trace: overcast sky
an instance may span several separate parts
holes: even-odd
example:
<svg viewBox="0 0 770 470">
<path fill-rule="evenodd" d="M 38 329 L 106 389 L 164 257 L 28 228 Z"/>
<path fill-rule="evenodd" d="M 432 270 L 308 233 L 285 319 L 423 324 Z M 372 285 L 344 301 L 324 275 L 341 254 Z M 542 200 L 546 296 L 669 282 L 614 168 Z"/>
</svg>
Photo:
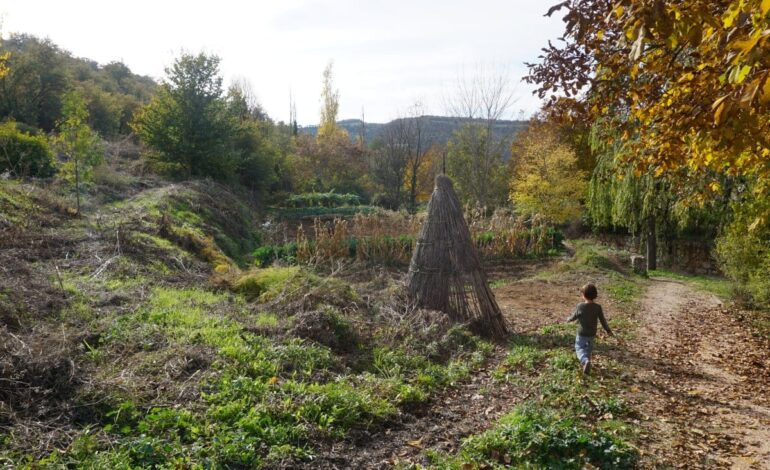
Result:
<svg viewBox="0 0 770 470">
<path fill-rule="evenodd" d="M 526 71 L 523 61 L 535 61 L 541 47 L 559 36 L 563 26 L 557 15 L 549 19 L 542 16 L 552 2 L 535 0 L 351 0 L 205 1 L 135 0 L 127 3 L 104 0 L 0 0 L 3 34 L 22 32 L 49 38 L 76 56 L 92 58 L 101 63 L 122 59 L 134 72 L 161 79 L 165 69 L 181 51 L 204 51 L 220 55 L 225 80 L 248 79 L 262 104 L 275 120 L 288 120 L 290 90 L 294 93 L 300 125 L 318 122 L 322 70 L 333 59 L 336 85 L 341 94 L 340 119 L 360 117 L 363 106 L 367 122 L 385 122 L 402 112 L 417 99 L 422 101 L 428 114 L 445 114 L 444 100 L 458 76 L 481 66 L 506 72 L 518 99 L 509 117 L 516 117 L 521 109 L 528 115 L 540 107 L 529 86 L 519 81 Z"/>
</svg>

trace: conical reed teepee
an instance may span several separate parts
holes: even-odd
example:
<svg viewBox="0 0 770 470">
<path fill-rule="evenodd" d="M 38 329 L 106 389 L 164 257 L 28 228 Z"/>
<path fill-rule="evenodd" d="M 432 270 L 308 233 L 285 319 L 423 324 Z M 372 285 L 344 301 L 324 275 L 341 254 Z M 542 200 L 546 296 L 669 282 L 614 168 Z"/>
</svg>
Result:
<svg viewBox="0 0 770 470">
<path fill-rule="evenodd" d="M 454 321 L 470 323 L 473 329 L 490 336 L 501 337 L 507 334 L 504 318 L 489 286 L 463 214 L 462 208 L 453 188 L 452 182 L 446 175 L 437 175 L 435 185 L 427 210 L 427 217 L 421 229 L 411 261 L 408 282 L 412 300 L 422 307 L 446 312 Z"/>
</svg>

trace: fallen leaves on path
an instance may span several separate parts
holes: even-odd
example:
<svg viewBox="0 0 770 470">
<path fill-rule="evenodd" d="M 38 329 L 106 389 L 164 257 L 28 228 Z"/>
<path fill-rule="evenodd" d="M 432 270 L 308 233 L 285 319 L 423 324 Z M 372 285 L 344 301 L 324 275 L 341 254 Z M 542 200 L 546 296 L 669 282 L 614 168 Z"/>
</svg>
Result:
<svg viewBox="0 0 770 470">
<path fill-rule="evenodd" d="M 756 337 L 732 310 L 727 309 L 713 296 L 695 291 L 691 287 L 677 282 L 653 280 L 651 287 L 641 304 L 638 319 L 640 326 L 637 340 L 629 344 L 628 350 L 619 352 L 620 360 L 629 364 L 629 399 L 642 414 L 639 424 L 642 450 L 648 453 L 644 461 L 646 466 L 654 467 L 666 465 L 682 468 L 770 468 L 770 398 L 768 394 L 770 371 L 767 360 L 770 349 L 767 340 Z"/>
</svg>

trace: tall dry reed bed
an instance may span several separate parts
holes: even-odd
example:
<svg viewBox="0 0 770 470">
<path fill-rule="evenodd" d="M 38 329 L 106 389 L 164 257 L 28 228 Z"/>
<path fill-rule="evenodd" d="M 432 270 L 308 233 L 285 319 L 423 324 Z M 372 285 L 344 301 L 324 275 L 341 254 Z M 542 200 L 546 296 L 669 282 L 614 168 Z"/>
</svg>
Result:
<svg viewBox="0 0 770 470">
<path fill-rule="evenodd" d="M 267 266 L 277 259 L 290 263 L 316 264 L 348 259 L 372 263 L 403 266 L 409 263 L 418 233 L 425 214 L 411 215 L 399 212 L 379 211 L 372 214 L 357 214 L 351 218 L 339 218 L 328 221 L 315 219 L 312 227 L 298 229 L 294 240 L 282 245 L 270 245 L 259 248 L 254 254 L 257 264 Z M 560 250 L 562 234 L 539 218 L 529 219 L 517 216 L 508 210 L 498 210 L 491 216 L 485 216 L 485 209 L 468 207 L 465 214 L 472 237 L 481 256 L 487 259 L 541 257 Z"/>
</svg>

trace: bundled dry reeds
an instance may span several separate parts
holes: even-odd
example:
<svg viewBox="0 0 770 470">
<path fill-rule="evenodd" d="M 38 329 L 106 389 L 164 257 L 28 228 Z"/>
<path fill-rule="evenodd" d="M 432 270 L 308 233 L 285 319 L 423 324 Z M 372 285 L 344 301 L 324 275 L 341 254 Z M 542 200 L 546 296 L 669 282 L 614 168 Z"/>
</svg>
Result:
<svg viewBox="0 0 770 470">
<path fill-rule="evenodd" d="M 435 187 L 428 206 L 426 219 L 419 234 L 410 265 L 408 283 L 412 299 L 421 307 L 442 311 L 448 314 L 454 321 L 468 323 L 479 332 L 494 337 L 504 337 L 507 333 L 505 322 L 494 296 L 490 289 L 460 204 L 449 178 L 440 174 L 435 181 Z"/>
</svg>

